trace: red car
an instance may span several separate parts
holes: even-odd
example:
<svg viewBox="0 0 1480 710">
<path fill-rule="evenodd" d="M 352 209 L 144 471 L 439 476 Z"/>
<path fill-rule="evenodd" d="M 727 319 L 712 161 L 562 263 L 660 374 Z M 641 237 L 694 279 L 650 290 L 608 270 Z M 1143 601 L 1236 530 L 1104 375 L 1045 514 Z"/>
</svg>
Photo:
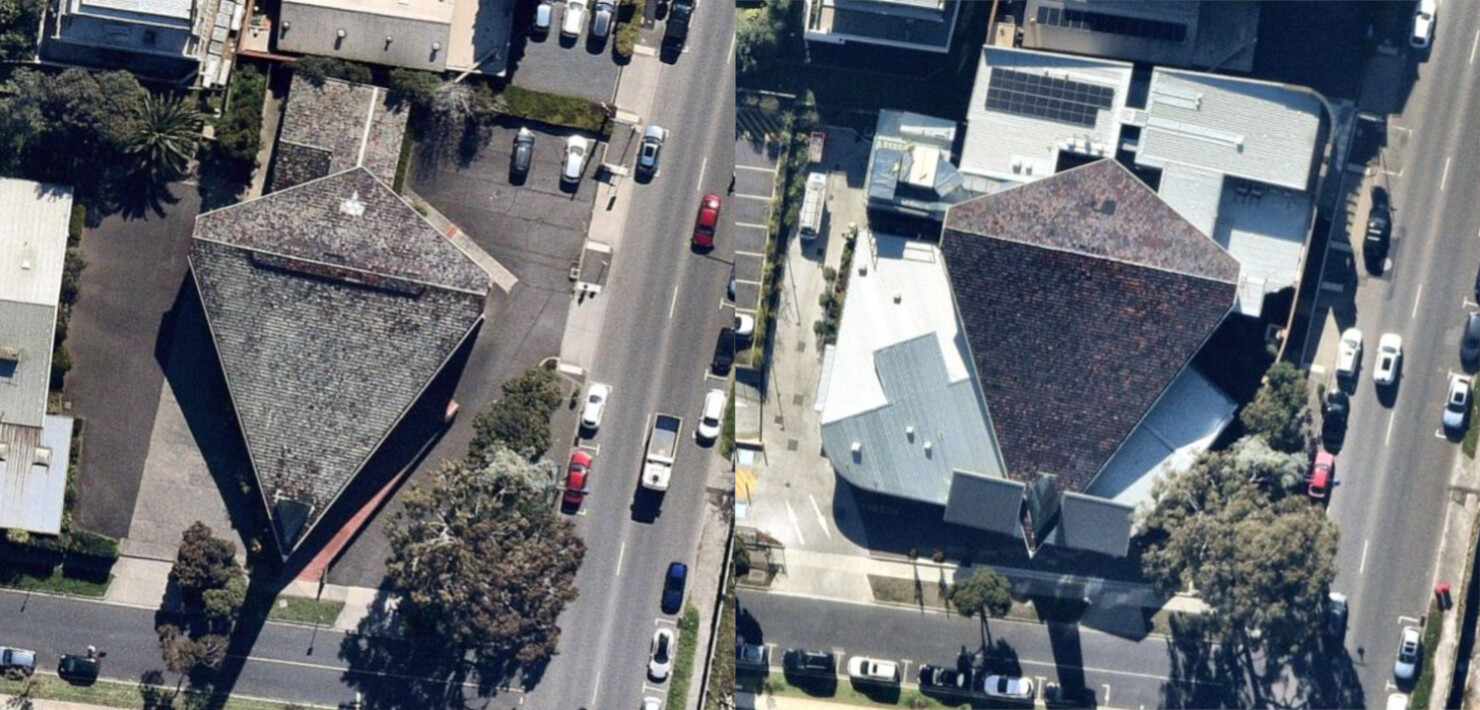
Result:
<svg viewBox="0 0 1480 710">
<path fill-rule="evenodd" d="M 592 463 L 592 457 L 584 451 L 577 450 L 572 452 L 568 466 L 563 504 L 570 508 L 579 508 L 587 492 L 587 485 Z"/>
<path fill-rule="evenodd" d="M 1333 454 L 1321 450 L 1316 456 L 1309 479 L 1308 494 L 1315 499 L 1325 499 L 1329 492 L 1334 475 L 1335 462 Z"/>
<path fill-rule="evenodd" d="M 702 198 L 692 238 L 692 245 L 697 248 L 712 248 L 714 244 L 714 237 L 721 209 L 721 200 L 717 195 L 709 194 Z"/>
</svg>

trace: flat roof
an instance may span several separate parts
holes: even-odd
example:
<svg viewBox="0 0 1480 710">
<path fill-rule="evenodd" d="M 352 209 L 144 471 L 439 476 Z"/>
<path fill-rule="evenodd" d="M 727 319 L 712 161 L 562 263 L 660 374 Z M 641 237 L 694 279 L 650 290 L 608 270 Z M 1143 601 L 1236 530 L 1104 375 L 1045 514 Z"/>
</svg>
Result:
<svg viewBox="0 0 1480 710">
<path fill-rule="evenodd" d="M 949 47 L 963 0 L 944 0 L 937 2 L 854 0 L 812 0 L 808 4 L 809 11 L 815 5 L 822 5 L 817 11 L 818 23 L 814 26 L 809 25 L 807 32 L 866 42 L 928 49 L 932 51 L 946 51 Z"/>
<path fill-rule="evenodd" d="M 455 7 L 459 0 L 286 0 L 285 5 L 290 4 L 334 10 L 377 15 L 450 24 L 454 15 Z"/>
<path fill-rule="evenodd" d="M 1061 150 L 1092 156 L 1114 156 L 1122 128 L 1121 114 L 1130 88 L 1133 67 L 1129 63 L 988 46 L 983 48 L 968 109 L 966 134 L 959 166 L 962 171 L 1000 180 L 1027 181 L 1053 175 Z M 1001 78 L 1027 76 L 1052 80 L 1052 85 L 1040 87 L 1040 106 L 1051 98 L 1056 105 L 1071 106 L 1083 102 L 1062 99 L 1064 88 L 1059 82 L 1069 82 L 1068 89 L 1109 89 L 1109 108 L 1095 110 L 1092 126 L 1007 111 L 987 106 L 999 70 L 1014 73 Z M 1005 83 L 997 92 L 1008 88 Z"/>
<path fill-rule="evenodd" d="M 16 179 L 0 178 L 0 348 L 8 353 L 0 370 L 0 422 L 41 428 L 47 405 L 54 331 L 67 246 L 72 200 L 71 188 Z"/>
<path fill-rule="evenodd" d="M 76 7 L 87 9 L 97 8 L 110 11 L 131 13 L 143 15 L 151 15 L 183 20 L 189 20 L 192 16 L 195 0 L 76 0 Z"/>
<path fill-rule="evenodd" d="M 285 0 L 276 29 L 276 50 L 332 57 L 369 63 L 439 72 L 445 70 L 449 55 L 450 33 L 454 7 L 451 0 L 436 2 L 417 2 L 427 11 L 417 11 L 409 4 L 403 8 L 394 0 L 379 0 L 362 7 L 358 3 Z"/>
</svg>

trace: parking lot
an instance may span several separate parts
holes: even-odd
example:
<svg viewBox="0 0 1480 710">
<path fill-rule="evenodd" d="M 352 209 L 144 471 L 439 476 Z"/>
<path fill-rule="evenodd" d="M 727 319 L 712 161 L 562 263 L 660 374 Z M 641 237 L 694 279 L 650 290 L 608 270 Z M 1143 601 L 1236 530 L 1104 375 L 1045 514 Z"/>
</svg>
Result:
<svg viewBox="0 0 1480 710">
<path fill-rule="evenodd" d="M 515 85 L 529 89 L 583 97 L 594 101 L 612 102 L 620 69 L 612 51 L 613 35 L 599 41 L 590 35 L 590 7 L 581 34 L 576 40 L 560 35 L 560 24 L 565 14 L 565 2 L 554 2 L 550 31 L 542 35 L 533 31 L 535 2 L 519 2 L 517 6 L 510 49 L 510 79 Z"/>
<path fill-rule="evenodd" d="M 731 209 L 734 219 L 736 302 L 737 311 L 748 312 L 758 311 L 763 277 L 764 257 L 772 196 L 775 190 L 776 166 L 779 158 L 776 142 L 770 135 L 779 128 L 773 115 L 756 109 L 737 108 L 737 132 L 735 146 L 735 183 Z"/>
</svg>

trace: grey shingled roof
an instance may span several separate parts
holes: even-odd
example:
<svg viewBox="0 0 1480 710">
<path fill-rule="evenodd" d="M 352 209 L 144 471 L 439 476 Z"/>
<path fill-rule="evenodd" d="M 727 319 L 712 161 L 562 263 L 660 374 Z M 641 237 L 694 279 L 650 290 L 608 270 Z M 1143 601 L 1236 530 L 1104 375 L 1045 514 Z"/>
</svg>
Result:
<svg viewBox="0 0 1480 710">
<path fill-rule="evenodd" d="M 1083 491 L 1233 307 L 1239 270 L 1237 261 L 1170 208 L 1117 162 L 1105 160 L 952 207 L 947 217 L 942 244 L 959 314 L 1009 475 L 1031 484 L 1041 474 L 1056 474 L 1062 491 Z"/>
<path fill-rule="evenodd" d="M 328 79 L 317 84 L 295 74 L 284 113 L 272 188 L 279 190 L 362 165 L 383 182 L 393 183 L 407 123 L 407 113 L 403 107 L 390 105 L 388 89 Z"/>
<path fill-rule="evenodd" d="M 394 193 L 360 168 L 199 216 L 189 259 L 259 482 L 270 506 L 282 498 L 307 502 L 314 506 L 310 526 L 344 489 L 482 317 L 488 277 Z M 281 547 L 290 550 L 297 541 L 291 534 Z"/>
</svg>

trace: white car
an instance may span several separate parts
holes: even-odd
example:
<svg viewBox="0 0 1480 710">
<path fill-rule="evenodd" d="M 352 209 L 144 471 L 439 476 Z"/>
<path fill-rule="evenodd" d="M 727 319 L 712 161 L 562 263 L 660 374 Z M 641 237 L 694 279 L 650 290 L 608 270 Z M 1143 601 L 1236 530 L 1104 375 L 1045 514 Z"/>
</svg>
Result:
<svg viewBox="0 0 1480 710">
<path fill-rule="evenodd" d="M 725 391 L 720 389 L 712 389 L 706 394 L 700 419 L 697 428 L 697 435 L 701 441 L 711 441 L 717 438 L 720 434 L 727 401 L 727 395 Z"/>
<path fill-rule="evenodd" d="M 586 430 L 596 431 L 600 426 L 606 404 L 611 392 L 610 386 L 599 383 L 591 383 L 587 388 L 586 399 L 582 409 L 581 424 Z"/>
<path fill-rule="evenodd" d="M 1410 626 L 1403 629 L 1399 648 L 1394 666 L 1394 674 L 1397 679 L 1406 681 L 1414 679 L 1416 669 L 1420 654 L 1420 633 L 1418 628 Z"/>
<path fill-rule="evenodd" d="M 1363 334 L 1358 328 L 1349 328 L 1341 334 L 1338 347 L 1337 368 L 1337 376 L 1348 378 L 1354 376 L 1360 362 L 1363 344 Z"/>
<path fill-rule="evenodd" d="M 1409 696 L 1401 693 L 1393 693 L 1389 695 L 1386 706 L 1386 710 L 1409 710 Z"/>
<path fill-rule="evenodd" d="M 643 699 L 642 710 L 661 710 L 662 702 L 659 698 L 647 697 Z"/>
<path fill-rule="evenodd" d="M 572 183 L 579 181 L 592 147 L 592 140 L 584 137 L 572 135 L 567 140 L 566 156 L 562 172 L 562 181 Z"/>
<path fill-rule="evenodd" d="M 736 314 L 734 327 L 737 338 L 748 340 L 754 336 L 755 320 L 753 316 L 748 314 Z"/>
<path fill-rule="evenodd" d="M 1410 40 L 1412 47 L 1421 49 L 1426 48 L 1430 45 L 1432 39 L 1437 8 L 1437 0 L 1419 0 L 1415 1 L 1413 32 Z"/>
<path fill-rule="evenodd" d="M 1445 429 L 1451 431 L 1461 431 L 1464 427 L 1467 413 L 1470 407 L 1470 396 L 1472 389 L 1472 379 L 1467 376 L 1451 376 L 1442 422 Z"/>
<path fill-rule="evenodd" d="M 536 9 L 534 20 L 534 29 L 538 34 L 543 35 L 548 32 L 551 26 L 553 14 L 553 6 L 549 0 L 541 0 Z"/>
<path fill-rule="evenodd" d="M 565 14 L 562 21 L 561 34 L 570 37 L 578 37 L 586 22 L 587 0 L 567 0 Z"/>
<path fill-rule="evenodd" d="M 851 658 L 848 664 L 848 676 L 854 681 L 895 684 L 900 682 L 900 672 L 898 664 L 891 661 L 879 660 L 861 656 Z"/>
<path fill-rule="evenodd" d="M 676 644 L 676 631 L 669 627 L 659 627 L 654 633 L 650 649 L 650 661 L 648 669 L 648 677 L 655 682 L 665 682 L 669 677 L 672 667 Z"/>
<path fill-rule="evenodd" d="M 1374 371 L 1374 381 L 1381 386 L 1389 386 L 1396 382 L 1402 354 L 1402 337 L 1396 334 L 1388 333 L 1380 336 L 1376 367 Z"/>
<path fill-rule="evenodd" d="M 592 35 L 598 38 L 606 38 L 610 32 L 615 13 L 615 5 L 613 0 L 596 0 L 593 14 L 591 27 Z"/>
<path fill-rule="evenodd" d="M 982 691 L 990 697 L 1020 700 L 1031 700 L 1035 698 L 1033 681 L 1024 678 L 996 675 L 991 675 L 984 678 Z"/>
</svg>

